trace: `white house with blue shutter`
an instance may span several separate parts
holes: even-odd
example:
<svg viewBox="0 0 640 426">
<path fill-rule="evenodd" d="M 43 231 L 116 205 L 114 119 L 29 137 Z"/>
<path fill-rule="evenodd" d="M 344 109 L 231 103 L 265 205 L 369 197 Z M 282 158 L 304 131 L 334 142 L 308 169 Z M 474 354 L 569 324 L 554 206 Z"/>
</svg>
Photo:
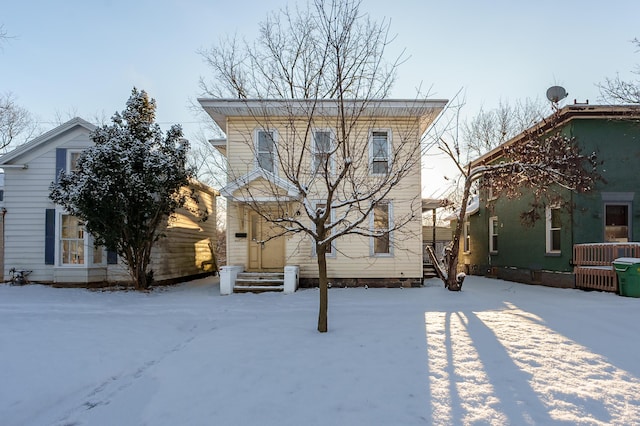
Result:
<svg viewBox="0 0 640 426">
<path fill-rule="evenodd" d="M 31 282 L 48 283 L 63 285 L 95 285 L 130 281 L 127 269 L 119 260 L 116 254 L 94 245 L 92 236 L 84 230 L 82 222 L 49 199 L 50 186 L 61 170 L 72 170 L 80 153 L 94 144 L 89 135 L 97 127 L 81 118 L 75 118 L 0 157 L 0 168 L 4 170 L 3 225 L 4 263 L 2 267 L 4 279 L 8 279 L 10 269 L 31 271 L 28 278 Z M 160 240 L 154 247 L 151 264 L 156 282 L 167 282 L 202 276 L 214 272 L 215 262 L 212 250 L 215 245 L 215 220 L 203 221 L 188 209 L 181 209 L 168 221 L 163 232 L 167 237 Z M 215 198 L 218 192 L 199 182 L 193 182 L 190 189 L 196 189 L 200 202 L 199 209 L 206 209 L 215 219 Z"/>
</svg>

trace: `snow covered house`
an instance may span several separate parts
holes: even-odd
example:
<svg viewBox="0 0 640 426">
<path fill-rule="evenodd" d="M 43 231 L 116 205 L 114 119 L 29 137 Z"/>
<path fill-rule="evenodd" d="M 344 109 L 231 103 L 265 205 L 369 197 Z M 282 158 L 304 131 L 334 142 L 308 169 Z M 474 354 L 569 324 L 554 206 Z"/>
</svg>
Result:
<svg viewBox="0 0 640 426">
<path fill-rule="evenodd" d="M 557 188 L 557 192 L 571 208 L 562 210 L 556 205 L 546 205 L 540 219 L 531 227 L 523 226 L 520 221 L 520 213 L 529 209 L 530 196 L 525 193 L 517 200 L 508 200 L 491 191 L 482 191 L 468 209 L 460 246 L 459 269 L 472 274 L 495 276 L 502 279 L 561 287 L 590 288 L 616 292 L 616 277 L 610 263 L 614 258 L 640 254 L 635 248 L 640 240 L 640 176 L 637 171 L 640 158 L 640 106 L 606 106 L 577 104 L 563 107 L 559 112 L 559 121 L 552 127 L 542 121 L 529 131 L 540 128 L 549 132 L 559 131 L 568 136 L 575 137 L 584 154 L 596 153 L 598 160 L 603 162 L 598 171 L 604 178 L 592 192 L 578 194 Z M 500 161 L 503 145 L 474 160 L 471 167 Z M 520 134 L 504 144 L 518 143 L 525 135 Z"/>
<path fill-rule="evenodd" d="M 0 169 L 4 170 L 4 194 L 3 217 L 4 235 L 3 266 L 4 280 L 8 279 L 10 269 L 33 271 L 27 278 L 33 282 L 61 285 L 98 286 L 130 280 L 126 268 L 115 253 L 107 252 L 103 247 L 94 247 L 91 235 L 85 232 L 80 221 L 49 200 L 50 185 L 56 178 L 61 169 L 71 170 L 80 152 L 93 144 L 89 134 L 97 127 L 80 118 L 74 118 L 6 154 L 0 158 Z M 180 209 L 167 223 L 163 233 L 167 236 L 158 241 L 153 249 L 150 267 L 153 271 L 155 283 L 165 283 L 212 273 L 215 264 L 212 249 L 215 245 L 215 220 L 200 221 L 189 209 Z M 206 208 L 210 216 L 215 217 L 215 203 L 216 191 L 198 182 L 193 182 L 189 190 L 195 190 L 199 196 L 201 208 Z"/>
<path fill-rule="evenodd" d="M 332 181 L 348 161 L 363 189 L 390 174 L 399 161 L 394 155 L 400 146 L 420 147 L 422 135 L 445 106 L 447 100 L 384 100 L 365 103 L 346 101 L 344 107 L 347 115 L 349 145 L 356 160 L 336 148 L 340 122 L 340 108 L 336 100 L 251 100 L 202 98 L 198 101 L 227 137 L 211 141 L 227 160 L 227 185 L 219 191 L 227 198 L 227 265 L 221 269 L 221 293 L 253 290 L 259 282 L 274 284 L 274 289 L 283 288 L 285 292 L 294 291 L 297 285 L 307 287 L 318 285 L 319 270 L 314 239 L 302 231 L 284 234 L 275 222 L 286 217 L 308 222 L 306 226 L 312 227 L 307 211 L 324 211 L 328 181 Z M 407 176 L 381 200 L 377 200 L 374 208 L 364 224 L 369 229 L 391 229 L 399 218 L 409 218 L 402 231 L 379 237 L 347 235 L 333 241 L 327 255 L 327 274 L 332 286 L 421 286 L 423 273 L 421 215 L 421 161 L 419 148 Z M 340 189 L 343 203 L 336 201 L 331 222 L 346 214 L 349 191 L 359 191 L 359 187 L 353 188 L 356 177 Z M 268 211 L 269 219 L 255 209 L 256 205 L 263 212 Z"/>
</svg>

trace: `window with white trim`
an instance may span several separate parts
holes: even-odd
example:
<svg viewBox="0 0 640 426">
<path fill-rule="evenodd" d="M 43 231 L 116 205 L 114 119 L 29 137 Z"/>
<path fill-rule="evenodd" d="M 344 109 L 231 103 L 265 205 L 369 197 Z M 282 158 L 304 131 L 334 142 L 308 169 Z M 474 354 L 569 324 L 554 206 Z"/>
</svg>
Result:
<svg viewBox="0 0 640 426">
<path fill-rule="evenodd" d="M 390 156 L 389 158 L 391 139 L 391 130 L 374 130 L 371 132 L 370 143 L 370 169 L 372 174 L 384 174 L 388 173 Z"/>
<path fill-rule="evenodd" d="M 604 207 L 605 213 L 604 218 L 605 242 L 626 242 L 630 241 L 630 232 L 631 228 L 630 215 L 630 203 L 606 203 Z"/>
<path fill-rule="evenodd" d="M 276 173 L 276 143 L 277 135 L 275 130 L 265 130 L 261 129 L 256 131 L 255 149 L 256 153 L 256 166 L 273 173 Z"/>
<path fill-rule="evenodd" d="M 84 225 L 79 219 L 74 216 L 66 214 L 61 214 L 60 245 L 60 265 L 85 265 L 85 236 Z"/>
<path fill-rule="evenodd" d="M 546 209 L 546 253 L 561 253 L 561 209 L 557 206 L 548 206 Z"/>
<path fill-rule="evenodd" d="M 105 249 L 101 246 L 95 247 L 93 243 L 93 239 L 85 229 L 84 224 L 78 217 L 64 213 L 60 213 L 59 216 L 58 263 L 61 266 L 85 266 L 90 264 L 95 265 L 101 265 L 105 264 L 106 256 L 104 255 Z"/>
<path fill-rule="evenodd" d="M 312 169 L 313 173 L 320 173 L 324 175 L 328 172 L 330 175 L 333 171 L 333 162 L 331 157 L 331 153 L 334 147 L 334 132 L 330 129 L 315 129 L 312 133 Z"/>
<path fill-rule="evenodd" d="M 390 202 L 379 202 L 374 206 L 372 214 L 372 229 L 376 234 L 379 233 L 381 235 L 372 237 L 372 251 L 374 256 L 387 255 L 392 255 L 391 247 L 392 237 L 389 231 L 392 222 L 392 207 Z"/>
<path fill-rule="evenodd" d="M 463 229 L 463 250 L 466 254 L 470 252 L 470 223 L 468 220 L 464 222 Z"/>
<path fill-rule="evenodd" d="M 494 217 L 489 218 L 489 249 L 490 253 L 494 253 L 494 254 L 498 252 L 498 230 L 499 226 L 498 217 L 494 215 Z"/>
<path fill-rule="evenodd" d="M 72 172 L 77 170 L 77 163 L 79 158 L 82 151 L 80 150 L 73 150 L 69 149 L 68 151 L 67 149 L 67 172 Z"/>
</svg>

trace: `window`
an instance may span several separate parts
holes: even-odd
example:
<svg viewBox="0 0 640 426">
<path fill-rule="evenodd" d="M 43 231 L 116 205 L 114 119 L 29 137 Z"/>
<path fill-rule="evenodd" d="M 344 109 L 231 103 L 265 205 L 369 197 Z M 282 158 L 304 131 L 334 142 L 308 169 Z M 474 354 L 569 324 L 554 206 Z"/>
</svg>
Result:
<svg viewBox="0 0 640 426">
<path fill-rule="evenodd" d="M 59 261 L 59 265 L 64 266 L 101 265 L 105 264 L 106 259 L 104 246 L 95 247 L 93 243 L 93 238 L 85 231 L 83 222 L 76 217 L 62 212 L 59 216 L 59 250 L 58 255 Z"/>
<path fill-rule="evenodd" d="M 546 253 L 561 253 L 561 209 L 558 207 L 546 207 Z"/>
<path fill-rule="evenodd" d="M 381 235 L 373 237 L 373 255 L 391 255 L 391 235 L 389 231 L 392 217 L 391 212 L 391 204 L 388 202 L 380 202 L 374 206 L 373 212 L 372 225 L 373 231 L 377 233 L 385 233 Z"/>
<path fill-rule="evenodd" d="M 335 257 L 336 253 L 334 245 L 336 241 L 332 241 L 326 252 L 326 255 L 329 256 Z M 326 203 L 316 203 L 315 202 L 314 207 L 316 211 L 319 209 L 323 209 L 326 207 Z M 335 210 L 332 209 L 330 215 L 330 219 L 328 220 L 332 221 L 335 220 Z M 316 250 L 315 244 L 313 244 L 312 251 L 312 255 L 315 256 L 317 255 Z"/>
<path fill-rule="evenodd" d="M 275 173 L 275 166 L 276 162 L 275 159 L 276 149 L 275 145 L 276 141 L 276 132 L 271 130 L 258 130 L 256 133 L 256 159 L 257 167 L 259 167 L 270 172 Z"/>
<path fill-rule="evenodd" d="M 463 246 L 463 250 L 466 254 L 470 252 L 470 224 L 469 220 L 464 222 L 463 231 L 463 235 L 464 239 Z"/>
<path fill-rule="evenodd" d="M 630 229 L 629 214 L 630 206 L 629 202 L 624 204 L 605 204 L 605 242 L 626 242 L 630 241 Z"/>
<path fill-rule="evenodd" d="M 85 256 L 84 251 L 85 243 L 84 239 L 85 235 L 83 224 L 78 218 L 64 213 L 61 217 L 60 246 L 60 263 L 63 265 L 81 265 L 85 264 Z"/>
<path fill-rule="evenodd" d="M 499 226 L 498 217 L 491 217 L 489 220 L 489 248 L 490 252 L 494 254 L 498 252 L 498 228 Z"/>
<path fill-rule="evenodd" d="M 312 160 L 312 167 L 313 173 L 319 172 L 324 175 L 328 172 L 331 173 L 333 169 L 333 165 L 330 157 L 333 146 L 333 132 L 330 130 L 314 130 L 313 133 Z"/>
<path fill-rule="evenodd" d="M 67 161 L 67 172 L 77 171 L 77 164 L 78 158 L 79 158 L 82 151 L 76 150 L 68 150 L 67 153 L 68 158 Z"/>
<path fill-rule="evenodd" d="M 387 174 L 389 167 L 389 157 L 390 135 L 390 131 L 386 130 L 374 130 L 371 135 L 370 148 L 371 174 Z"/>
</svg>

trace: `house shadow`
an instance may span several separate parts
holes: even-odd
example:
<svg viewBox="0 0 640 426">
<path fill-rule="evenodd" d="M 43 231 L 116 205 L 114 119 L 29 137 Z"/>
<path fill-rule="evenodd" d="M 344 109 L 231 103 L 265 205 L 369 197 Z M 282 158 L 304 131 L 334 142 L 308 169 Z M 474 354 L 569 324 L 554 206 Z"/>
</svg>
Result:
<svg viewBox="0 0 640 426">
<path fill-rule="evenodd" d="M 540 318 L 509 303 L 493 303 L 484 310 L 451 310 L 425 312 L 425 323 L 428 354 L 428 383 L 431 406 L 431 424 L 497 423 L 502 424 L 563 424 L 583 421 L 586 417 L 597 423 L 623 423 L 640 414 L 640 381 L 611 365 L 607 359 L 546 326 Z M 602 395 L 602 388 L 611 388 L 606 397 Z M 620 404 L 626 407 L 636 407 L 620 410 Z"/>
</svg>

